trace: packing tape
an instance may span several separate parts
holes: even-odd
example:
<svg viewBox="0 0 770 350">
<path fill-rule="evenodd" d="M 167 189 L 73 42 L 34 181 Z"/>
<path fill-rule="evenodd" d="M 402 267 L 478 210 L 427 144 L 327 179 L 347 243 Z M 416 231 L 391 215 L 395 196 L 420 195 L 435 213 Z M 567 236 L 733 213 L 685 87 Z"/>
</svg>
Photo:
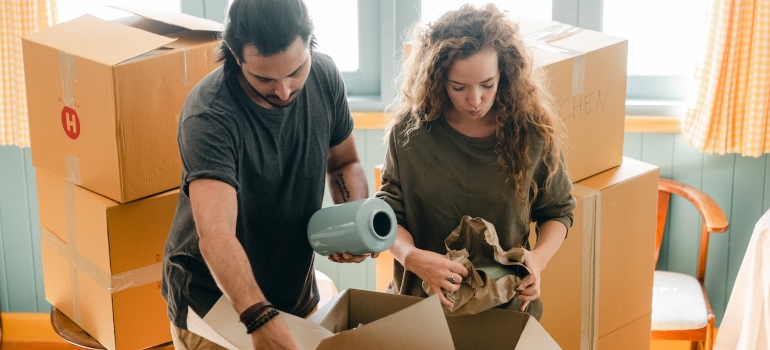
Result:
<svg viewBox="0 0 770 350">
<path fill-rule="evenodd" d="M 79 168 L 79 157 L 69 154 L 65 158 L 65 170 L 68 183 L 69 182 L 77 185 L 81 185 L 81 180 Z"/>
<path fill-rule="evenodd" d="M 558 24 L 526 34 L 523 39 L 531 46 L 543 50 L 571 56 L 574 58 L 573 63 L 572 95 L 579 95 L 583 94 L 585 75 L 585 52 L 556 46 L 550 43 L 565 38 L 580 32 L 583 29 L 566 24 Z"/>
<path fill-rule="evenodd" d="M 189 83 L 188 72 L 188 51 L 187 47 L 183 46 L 182 45 L 183 55 L 183 66 L 184 72 L 183 83 L 184 87 L 188 87 Z"/>
<path fill-rule="evenodd" d="M 68 260 L 72 266 L 71 272 L 79 271 L 92 280 L 101 288 L 111 293 L 116 293 L 121 291 L 155 282 L 160 281 L 162 270 L 162 263 L 157 263 L 142 267 L 118 274 L 111 275 L 83 256 L 78 253 L 72 242 L 67 243 L 62 241 L 47 229 L 43 228 L 42 231 L 44 244 L 58 252 L 62 256 Z M 73 283 L 73 289 L 75 289 L 76 283 Z M 77 274 L 74 281 L 77 282 Z M 72 294 L 76 297 L 76 292 Z M 76 315 L 78 314 L 76 306 Z"/>
<path fill-rule="evenodd" d="M 68 261 L 68 268 L 71 281 L 71 293 L 73 300 L 74 321 L 80 325 L 81 319 L 78 290 L 78 272 L 83 274 L 103 289 L 111 293 L 116 293 L 128 289 L 160 281 L 162 273 L 162 263 L 157 263 L 113 275 L 103 270 L 90 260 L 78 253 L 77 248 L 75 204 L 74 195 L 75 185 L 65 182 L 66 232 L 67 242 L 64 242 L 46 228 L 41 228 L 43 243 L 48 247 L 53 249 Z"/>
<path fill-rule="evenodd" d="M 583 205 L 583 241 L 582 264 L 582 271 L 584 278 L 582 279 L 581 330 L 581 350 L 592 350 L 596 349 L 598 339 L 596 330 L 598 309 L 595 303 L 594 295 L 598 290 L 598 286 L 596 278 L 596 241 L 595 233 L 598 227 L 597 218 L 597 213 L 601 212 L 598 202 L 600 192 L 594 189 L 577 184 L 573 184 L 573 194 L 579 198 Z"/>
<path fill-rule="evenodd" d="M 594 250 L 593 273 L 593 292 L 590 299 L 592 305 L 591 307 L 593 311 L 591 321 L 594 326 L 592 334 L 592 338 L 593 344 L 591 348 L 593 350 L 598 347 L 598 327 L 599 305 L 600 297 L 599 293 L 600 277 L 600 259 L 601 253 L 600 249 L 601 237 L 601 217 L 602 213 L 601 209 L 602 205 L 602 198 L 600 192 L 597 190 L 595 200 L 595 221 L 593 233 L 594 233 L 594 243 L 592 246 Z"/>
<path fill-rule="evenodd" d="M 75 60 L 73 55 L 63 51 L 59 51 L 60 70 L 62 82 L 62 103 L 68 107 L 74 108 L 74 90 L 73 85 L 77 78 L 76 73 Z M 65 168 L 67 180 L 80 186 L 79 159 L 73 155 L 67 155 L 65 158 Z"/>
<path fill-rule="evenodd" d="M 66 255 L 62 255 L 68 260 L 68 269 L 71 280 L 71 294 L 73 298 L 74 321 L 79 324 L 81 322 L 80 309 L 78 303 L 78 294 L 77 290 L 78 280 L 78 276 L 75 265 L 74 260 L 71 256 L 77 255 L 77 251 L 75 214 L 74 185 L 67 182 L 65 185 L 65 195 L 66 235 L 69 246 L 64 247 L 72 250 Z M 43 233 L 44 241 L 46 236 L 53 236 L 51 233 L 43 228 Z"/>
<path fill-rule="evenodd" d="M 169 45 L 171 44 L 165 46 L 173 49 L 182 49 L 182 56 L 183 78 L 183 83 L 184 87 L 189 87 L 189 77 L 188 58 L 189 50 L 187 46 L 183 45 Z"/>
<path fill-rule="evenodd" d="M 62 86 L 63 90 L 62 95 L 63 103 L 69 107 L 74 108 L 74 93 L 73 84 L 76 79 L 76 70 L 74 56 L 71 54 L 63 51 L 59 51 L 60 65 L 60 69 L 62 81 Z"/>
</svg>

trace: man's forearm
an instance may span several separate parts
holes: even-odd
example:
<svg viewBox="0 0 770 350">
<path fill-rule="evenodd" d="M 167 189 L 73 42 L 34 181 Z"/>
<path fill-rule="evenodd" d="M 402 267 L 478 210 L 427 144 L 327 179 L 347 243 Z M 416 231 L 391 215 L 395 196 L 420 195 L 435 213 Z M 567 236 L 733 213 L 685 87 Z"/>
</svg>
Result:
<svg viewBox="0 0 770 350">
<path fill-rule="evenodd" d="M 207 235 L 202 235 L 200 243 L 201 252 L 218 286 L 233 305 L 236 311 L 240 314 L 247 308 L 266 299 L 253 277 L 254 275 L 247 257 L 239 241 L 233 235 L 210 235 L 211 239 L 203 239 Z"/>
<path fill-rule="evenodd" d="M 364 171 L 359 162 L 355 162 L 333 171 L 329 171 L 328 176 L 328 183 L 331 197 L 334 203 L 338 204 L 369 197 L 368 188 L 368 184 L 366 180 Z"/>
</svg>

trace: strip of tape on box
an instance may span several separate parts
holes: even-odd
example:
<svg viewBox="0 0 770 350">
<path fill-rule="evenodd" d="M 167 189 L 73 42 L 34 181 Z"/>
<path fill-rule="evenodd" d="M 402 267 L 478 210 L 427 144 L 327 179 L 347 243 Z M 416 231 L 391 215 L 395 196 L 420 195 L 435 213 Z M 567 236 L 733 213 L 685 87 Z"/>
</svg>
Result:
<svg viewBox="0 0 770 350">
<path fill-rule="evenodd" d="M 156 263 L 141 268 L 135 269 L 119 274 L 111 275 L 77 252 L 72 243 L 63 242 L 51 232 L 44 228 L 42 230 L 44 243 L 72 262 L 74 268 L 84 274 L 95 282 L 103 289 L 111 293 L 116 293 L 128 289 L 159 281 L 161 280 L 162 263 Z"/>
<path fill-rule="evenodd" d="M 73 300 L 73 321 L 79 324 L 81 321 L 81 317 L 79 304 L 78 285 L 79 272 L 86 276 L 101 288 L 111 293 L 116 293 L 131 288 L 159 281 L 162 273 L 162 262 L 118 274 L 111 275 L 77 252 L 76 216 L 75 212 L 76 208 L 74 196 L 75 186 L 71 183 L 65 182 L 66 234 L 67 242 L 63 242 L 45 227 L 41 228 L 43 244 L 53 249 L 68 261 L 68 269 L 71 281 L 71 293 Z"/>
<path fill-rule="evenodd" d="M 188 62 L 188 58 L 189 50 L 187 46 L 181 45 L 166 45 L 166 47 L 177 49 L 182 49 L 182 56 L 183 78 L 183 86 L 188 88 L 189 82 L 189 77 L 188 70 L 189 72 Z"/>
<path fill-rule="evenodd" d="M 60 70 L 62 81 L 62 98 L 65 105 L 74 109 L 74 93 L 73 84 L 76 79 L 76 73 L 75 60 L 73 55 L 63 51 L 59 51 Z"/>
<path fill-rule="evenodd" d="M 566 24 L 559 24 L 551 26 L 526 34 L 524 40 L 532 47 L 573 57 L 573 68 L 572 95 L 579 95 L 583 94 L 585 77 L 585 52 L 557 46 L 551 43 L 578 33 L 583 29 Z"/>
<path fill-rule="evenodd" d="M 585 277 L 582 279 L 581 330 L 581 350 L 592 350 L 596 349 L 598 338 L 596 330 L 596 320 L 598 309 L 594 299 L 595 294 L 598 291 L 596 267 L 596 246 L 595 233 L 598 229 L 598 213 L 601 211 L 598 202 L 600 192 L 594 189 L 578 184 L 573 184 L 573 194 L 580 199 L 582 203 L 583 215 L 583 230 L 582 275 Z"/>
<path fill-rule="evenodd" d="M 59 51 L 59 56 L 60 70 L 62 82 L 62 101 L 65 106 L 73 109 L 75 108 L 74 97 L 74 83 L 77 78 L 74 55 L 63 51 Z M 80 185 L 79 158 L 73 155 L 67 155 L 65 158 L 65 170 L 68 181 L 75 184 Z"/>
</svg>

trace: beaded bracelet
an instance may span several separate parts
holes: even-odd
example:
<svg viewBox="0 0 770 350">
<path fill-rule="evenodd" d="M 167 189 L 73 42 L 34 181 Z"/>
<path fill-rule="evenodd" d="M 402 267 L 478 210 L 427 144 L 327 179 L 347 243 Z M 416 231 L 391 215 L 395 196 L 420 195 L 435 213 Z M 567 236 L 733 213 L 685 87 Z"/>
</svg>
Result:
<svg viewBox="0 0 770 350">
<path fill-rule="evenodd" d="M 273 308 L 262 316 L 255 320 L 255 321 L 248 325 L 247 330 L 247 335 L 252 333 L 265 324 L 274 317 L 279 314 L 278 309 Z"/>
<path fill-rule="evenodd" d="M 248 325 L 252 323 L 260 316 L 261 316 L 266 309 L 273 307 L 273 305 L 268 301 L 262 301 L 255 304 L 243 311 L 240 315 L 240 320 L 244 325 Z"/>
</svg>

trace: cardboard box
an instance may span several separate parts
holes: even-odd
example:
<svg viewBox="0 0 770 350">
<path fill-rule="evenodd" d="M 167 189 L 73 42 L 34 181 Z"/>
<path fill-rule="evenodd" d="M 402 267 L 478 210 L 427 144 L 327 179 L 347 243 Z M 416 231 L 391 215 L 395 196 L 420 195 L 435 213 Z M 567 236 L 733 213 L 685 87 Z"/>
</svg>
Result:
<svg viewBox="0 0 770 350">
<path fill-rule="evenodd" d="M 42 236 L 43 277 L 46 299 L 108 349 L 140 349 L 164 343 L 171 340 L 165 301 L 160 294 L 160 284 L 164 246 L 173 218 L 178 198 L 178 190 L 173 190 L 126 204 L 121 204 L 65 181 L 41 169 L 36 169 L 37 187 Z"/>
<path fill-rule="evenodd" d="M 542 273 L 541 296 L 544 306 L 544 314 L 541 320 L 542 325 L 564 349 L 588 349 L 603 348 L 601 339 L 651 313 L 654 264 L 653 260 L 656 223 L 658 167 L 625 156 L 621 165 L 576 183 L 572 192 L 579 204 L 575 211 L 575 221 L 567 238 Z M 650 322 L 642 327 L 628 327 L 625 337 L 637 340 L 633 343 L 625 344 L 622 348 L 649 349 Z"/>
<path fill-rule="evenodd" d="M 423 298 L 350 289 L 341 293 L 324 307 L 308 319 L 337 334 L 323 341 L 319 349 L 344 349 L 356 347 L 367 348 L 400 349 L 498 349 L 504 348 L 525 349 L 559 349 L 559 347 L 534 318 L 525 313 L 496 309 L 476 315 L 453 317 L 445 316 L 437 297 Z"/>
<path fill-rule="evenodd" d="M 216 31 L 221 29 L 222 24 L 182 14 L 132 10 L 145 17 L 134 16 L 116 21 L 107 21 L 88 15 L 22 37 L 33 165 L 70 182 L 122 203 L 162 192 L 180 186 L 181 166 L 176 137 L 179 117 L 182 105 L 192 87 L 215 67 Z"/>
<path fill-rule="evenodd" d="M 523 36 L 534 57 L 534 64 L 547 72 L 551 94 L 555 97 L 556 109 L 565 124 L 567 138 L 564 151 L 571 180 L 576 182 L 621 164 L 624 134 L 628 40 L 607 35 L 599 32 L 574 27 L 558 22 L 519 17 L 514 19 L 519 25 Z"/>
</svg>

